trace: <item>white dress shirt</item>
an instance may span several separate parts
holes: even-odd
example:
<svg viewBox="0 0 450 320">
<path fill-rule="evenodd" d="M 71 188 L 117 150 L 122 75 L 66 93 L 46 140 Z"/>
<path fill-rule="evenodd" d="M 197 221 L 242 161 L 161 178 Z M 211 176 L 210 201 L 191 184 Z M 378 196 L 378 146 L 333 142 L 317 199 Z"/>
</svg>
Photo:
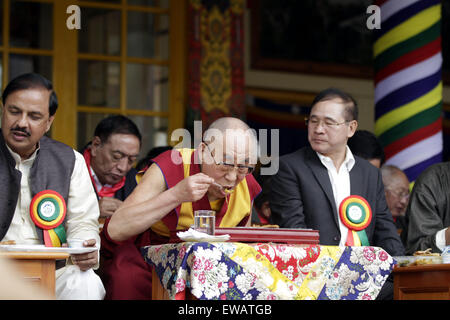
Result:
<svg viewBox="0 0 450 320">
<path fill-rule="evenodd" d="M 336 207 L 336 213 L 338 218 L 341 237 L 339 245 L 344 247 L 346 242 L 348 233 L 348 228 L 344 225 L 339 217 L 339 206 L 343 199 L 349 196 L 351 191 L 350 184 L 350 178 L 349 173 L 355 164 L 355 160 L 351 151 L 347 145 L 346 150 L 346 156 L 344 161 L 340 167 L 338 172 L 331 158 L 317 153 L 319 158 L 322 163 L 327 169 L 331 184 L 335 201 Z"/>
<path fill-rule="evenodd" d="M 446 228 L 437 232 L 435 237 L 436 245 L 442 252 L 446 246 L 446 242 L 445 233 L 447 228 Z"/>
</svg>

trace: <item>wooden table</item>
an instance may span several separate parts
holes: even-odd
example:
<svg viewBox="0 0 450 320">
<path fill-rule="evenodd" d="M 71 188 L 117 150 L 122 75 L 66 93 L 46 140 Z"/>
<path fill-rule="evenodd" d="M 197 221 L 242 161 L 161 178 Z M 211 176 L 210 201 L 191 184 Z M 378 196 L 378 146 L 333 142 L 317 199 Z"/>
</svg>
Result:
<svg viewBox="0 0 450 320">
<path fill-rule="evenodd" d="M 169 296 L 167 290 L 164 289 L 157 274 L 154 269 L 153 267 L 152 270 L 152 300 L 169 300 Z"/>
<path fill-rule="evenodd" d="M 152 300 L 170 300 L 169 295 L 167 291 L 162 285 L 160 280 L 157 274 L 154 269 L 153 267 L 152 269 Z M 189 290 L 187 291 L 185 300 L 198 300 L 195 296 L 191 294 Z"/>
<path fill-rule="evenodd" d="M 45 289 L 47 291 L 53 296 L 55 295 L 55 264 L 56 260 L 65 259 L 69 257 L 69 254 L 61 252 L 55 252 L 51 253 L 43 252 L 26 252 L 4 251 L 0 251 L 0 256 L 9 258 L 13 260 L 23 274 L 25 279 L 33 284 Z"/>
<path fill-rule="evenodd" d="M 450 264 L 431 264 L 429 265 L 423 265 L 407 267 L 396 267 L 393 269 L 394 279 L 394 300 L 450 300 Z"/>
</svg>

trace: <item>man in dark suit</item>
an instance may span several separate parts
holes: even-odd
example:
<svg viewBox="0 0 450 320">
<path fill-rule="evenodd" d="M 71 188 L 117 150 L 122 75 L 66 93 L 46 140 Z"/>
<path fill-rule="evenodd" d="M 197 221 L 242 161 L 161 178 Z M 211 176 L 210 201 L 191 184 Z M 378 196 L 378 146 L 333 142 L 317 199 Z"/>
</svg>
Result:
<svg viewBox="0 0 450 320">
<path fill-rule="evenodd" d="M 353 155 L 347 145 L 347 141 L 355 132 L 357 128 L 358 107 L 351 96 L 337 89 L 326 89 L 314 99 L 307 122 L 309 146 L 280 158 L 279 171 L 272 179 L 270 203 L 273 223 L 285 228 L 310 228 L 319 230 L 321 245 L 349 245 L 349 229 L 339 215 L 339 208 L 344 199 L 352 194 L 365 199 L 371 208 L 372 216 L 370 223 L 364 230 L 367 237 L 367 245 L 380 246 L 393 256 L 404 255 L 404 249 L 386 203 L 382 178 L 379 170 L 363 159 Z"/>
</svg>

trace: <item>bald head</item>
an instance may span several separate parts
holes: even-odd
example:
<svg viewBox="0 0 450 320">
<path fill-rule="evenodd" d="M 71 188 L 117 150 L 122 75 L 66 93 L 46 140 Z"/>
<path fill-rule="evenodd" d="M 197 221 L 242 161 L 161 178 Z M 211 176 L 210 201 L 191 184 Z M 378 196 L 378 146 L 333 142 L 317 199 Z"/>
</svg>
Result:
<svg viewBox="0 0 450 320">
<path fill-rule="evenodd" d="M 406 175 L 402 170 L 395 166 L 389 165 L 383 165 L 381 168 L 382 178 L 385 189 L 385 192 L 387 204 L 393 216 L 401 216 L 405 214 L 405 213 L 409 198 L 409 181 Z"/>
<path fill-rule="evenodd" d="M 380 168 L 381 172 L 384 186 L 386 187 L 390 187 L 395 181 L 399 180 L 403 180 L 403 182 L 407 181 L 407 182 L 409 186 L 409 181 L 406 175 L 402 170 L 395 166 L 391 165 L 384 165 Z"/>
<path fill-rule="evenodd" d="M 214 121 L 205 132 L 203 136 L 203 141 L 215 149 L 220 151 L 216 153 L 221 155 L 221 151 L 228 152 L 226 151 L 235 150 L 230 153 L 234 153 L 237 151 L 242 154 L 246 155 L 244 162 L 256 164 L 257 160 L 257 140 L 255 131 L 248 126 L 245 122 L 237 118 L 229 117 L 223 117 Z"/>
<path fill-rule="evenodd" d="M 232 117 L 223 117 L 216 120 L 209 126 L 208 130 L 211 129 L 217 129 L 223 132 L 227 129 L 237 129 L 246 130 L 250 129 L 248 125 L 240 119 Z"/>
</svg>

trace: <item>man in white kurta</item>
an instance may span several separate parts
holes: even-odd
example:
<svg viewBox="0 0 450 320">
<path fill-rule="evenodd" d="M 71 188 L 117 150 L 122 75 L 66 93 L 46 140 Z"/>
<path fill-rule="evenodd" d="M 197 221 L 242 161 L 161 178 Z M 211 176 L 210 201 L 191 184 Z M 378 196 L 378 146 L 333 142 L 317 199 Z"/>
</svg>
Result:
<svg viewBox="0 0 450 320">
<path fill-rule="evenodd" d="M 67 204 L 66 233 L 68 239 L 74 238 L 81 239 L 95 239 L 97 244 L 99 244 L 98 219 L 99 213 L 98 202 L 82 155 L 74 150 L 76 160 L 70 183 L 69 200 Z M 8 149 L 16 162 L 16 169 L 22 172 L 21 185 L 21 190 L 12 222 L 3 240 L 13 240 L 18 244 L 39 244 L 41 243 L 36 231 L 36 227 L 31 219 L 29 209 L 32 198 L 29 183 L 29 173 L 38 151 L 38 148 L 29 159 L 23 160 L 8 147 Z"/>
<path fill-rule="evenodd" d="M 69 199 L 67 203 L 67 209 L 65 226 L 67 239 L 95 239 L 96 246 L 100 247 L 99 228 L 98 222 L 99 212 L 98 202 L 94 192 L 83 156 L 74 150 L 76 160 L 70 183 Z M 30 216 L 31 190 L 29 184 L 29 173 L 37 154 L 38 148 L 29 159 L 23 160 L 8 147 L 8 149 L 16 162 L 16 169 L 21 171 L 22 175 L 20 188 L 21 190 L 13 218 L 9 228 L 3 240 L 13 240 L 18 244 L 41 244 L 40 240 L 37 234 L 36 228 Z M 67 266 L 56 270 L 56 287 L 61 287 L 60 280 L 65 280 L 62 276 L 67 269 Z M 72 264 L 72 259 L 67 259 L 67 265 Z M 98 269 L 98 262 L 93 268 Z M 71 256 L 76 261 L 76 255 Z M 57 299 L 61 297 L 56 296 Z"/>
<path fill-rule="evenodd" d="M 1 137 L 2 151 L 1 172 L 5 183 L 2 198 L 2 236 L 2 241 L 13 240 L 18 244 L 42 244 L 42 240 L 30 215 L 30 204 L 36 191 L 34 187 L 54 186 L 62 185 L 67 187 L 64 192 L 67 208 L 64 226 L 67 239 L 79 238 L 85 240 L 83 246 L 95 248 L 91 252 L 72 254 L 64 267 L 58 269 L 56 273 L 56 288 L 61 287 L 64 273 L 69 269 L 67 265 L 71 265 L 71 270 L 78 269 L 82 272 L 98 267 L 98 249 L 100 245 L 98 220 L 99 209 L 97 200 L 83 156 L 69 147 L 43 136 L 50 128 L 57 106 L 57 100 L 51 84 L 48 80 L 37 74 L 27 74 L 18 77 L 10 82 L 3 92 L 2 99 Z M 104 293 L 104 289 L 97 275 L 91 271 L 87 272 L 92 276 L 80 278 L 95 282 L 97 288 Z M 64 298 L 71 299 L 70 291 L 65 290 L 66 294 Z M 86 283 L 78 285 L 78 288 L 89 287 Z M 79 295 L 72 298 L 84 298 Z M 101 292 L 95 296 L 101 297 Z M 11 180 L 11 173 L 15 178 Z M 36 161 L 35 171 L 33 165 Z M 63 174 L 64 169 L 67 174 Z"/>
</svg>

